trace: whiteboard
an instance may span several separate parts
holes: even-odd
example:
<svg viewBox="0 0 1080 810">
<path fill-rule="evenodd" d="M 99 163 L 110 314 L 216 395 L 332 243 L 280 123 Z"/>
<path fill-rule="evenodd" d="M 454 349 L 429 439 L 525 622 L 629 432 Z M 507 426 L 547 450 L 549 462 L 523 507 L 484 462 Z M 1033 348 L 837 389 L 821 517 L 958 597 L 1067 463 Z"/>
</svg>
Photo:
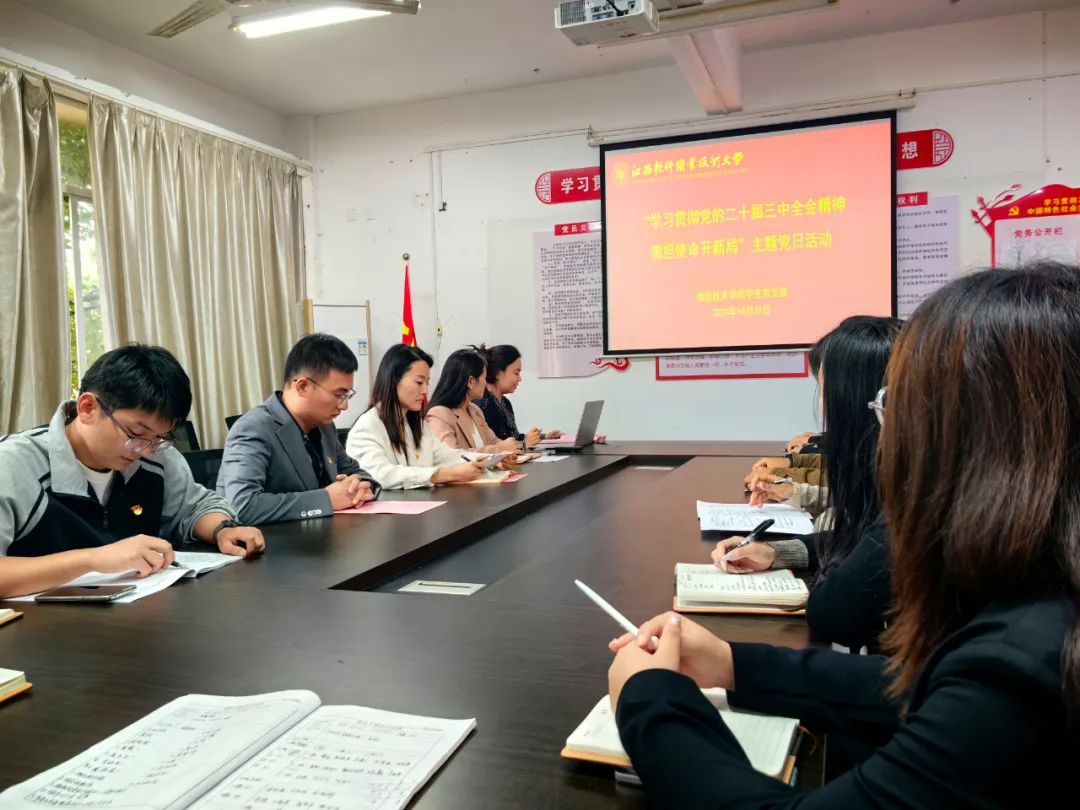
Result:
<svg viewBox="0 0 1080 810">
<path fill-rule="evenodd" d="M 356 356 L 358 363 L 354 384 L 357 393 L 349 403 L 349 408 L 335 419 L 335 425 L 340 429 L 350 427 L 367 408 L 372 380 L 372 371 L 370 359 L 370 303 L 356 304 L 331 304 L 314 302 L 311 307 L 312 319 L 312 331 L 326 333 L 337 337 L 349 346 Z"/>
</svg>

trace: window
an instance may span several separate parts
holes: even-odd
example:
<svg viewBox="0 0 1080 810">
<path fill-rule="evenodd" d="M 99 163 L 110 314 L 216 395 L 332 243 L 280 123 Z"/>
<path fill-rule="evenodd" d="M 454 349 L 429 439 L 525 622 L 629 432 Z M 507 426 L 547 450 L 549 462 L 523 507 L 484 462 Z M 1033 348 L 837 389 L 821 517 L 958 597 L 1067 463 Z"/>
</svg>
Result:
<svg viewBox="0 0 1080 810">
<path fill-rule="evenodd" d="M 93 205 L 91 195 L 91 181 L 87 110 L 86 106 L 58 99 L 57 108 L 59 121 L 61 176 L 63 184 L 65 263 L 68 286 L 68 306 L 71 346 L 71 373 L 72 391 L 77 390 L 81 376 L 104 351 L 103 312 Z"/>
</svg>

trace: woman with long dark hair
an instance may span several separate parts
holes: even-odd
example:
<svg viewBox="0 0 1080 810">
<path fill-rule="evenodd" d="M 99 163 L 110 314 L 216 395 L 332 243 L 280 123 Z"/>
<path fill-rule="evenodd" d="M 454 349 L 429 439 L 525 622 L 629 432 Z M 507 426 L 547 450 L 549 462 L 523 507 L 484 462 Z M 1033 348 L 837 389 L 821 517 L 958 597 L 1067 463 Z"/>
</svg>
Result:
<svg viewBox="0 0 1080 810">
<path fill-rule="evenodd" d="M 415 346 L 396 344 L 385 353 L 380 363 L 373 387 L 369 409 L 361 415 L 348 434 L 345 451 L 354 458 L 380 482 L 384 489 L 402 489 L 426 487 L 438 484 L 470 481 L 480 477 L 484 463 L 465 461 L 460 450 L 449 447 L 437 439 L 426 425 L 423 414 L 433 360 L 427 353 Z"/>
<path fill-rule="evenodd" d="M 964 277 L 930 296 L 906 324 L 889 365 L 886 387 L 870 406 L 883 419 L 878 479 L 893 552 L 894 612 L 884 640 L 888 656 L 849 656 L 820 649 L 795 650 L 722 641 L 688 619 L 668 613 L 610 644 L 618 652 L 608 676 L 621 739 L 654 804 L 663 807 L 790 808 L 1020 808 L 1068 805 L 1080 744 L 1080 415 L 1080 269 L 1048 263 L 1028 271 L 993 270 Z M 725 687 L 731 707 L 799 718 L 814 731 L 856 736 L 875 746 L 869 758 L 809 796 L 755 771 L 701 687 Z"/>
<path fill-rule="evenodd" d="M 819 341 L 821 360 L 819 376 L 824 422 L 828 443 L 824 457 L 825 486 L 755 481 L 750 503 L 778 500 L 818 510 L 817 533 L 811 538 L 754 543 L 739 549 L 732 548 L 743 538 L 730 538 L 718 543 L 712 557 L 725 572 L 746 572 L 785 567 L 816 571 L 807 608 L 807 621 L 814 639 L 843 644 L 856 649 L 866 646 L 876 649 L 890 601 L 888 545 L 881 515 L 874 470 L 880 425 L 867 404 L 881 387 L 892 350 L 900 330 L 900 322 L 893 318 L 854 316 L 844 321 Z"/>
<path fill-rule="evenodd" d="M 543 433 L 540 428 L 533 428 L 523 433 L 518 429 L 513 407 L 507 395 L 516 391 L 521 381 L 522 357 L 518 349 L 511 345 L 502 344 L 486 349 L 480 347 L 487 364 L 487 385 L 483 396 L 474 401 L 481 410 L 488 425 L 499 439 L 513 438 L 531 448 L 543 439 L 556 439 L 562 436 L 561 431 L 555 430 Z"/>
<path fill-rule="evenodd" d="M 487 384 L 487 369 L 482 347 L 469 347 L 451 352 L 444 363 L 440 377 L 430 400 L 426 416 L 427 423 L 436 437 L 449 447 L 486 453 L 514 453 L 518 448 L 518 440 L 513 437 L 500 440 L 489 427 L 481 410 L 473 401 L 484 396 Z"/>
</svg>

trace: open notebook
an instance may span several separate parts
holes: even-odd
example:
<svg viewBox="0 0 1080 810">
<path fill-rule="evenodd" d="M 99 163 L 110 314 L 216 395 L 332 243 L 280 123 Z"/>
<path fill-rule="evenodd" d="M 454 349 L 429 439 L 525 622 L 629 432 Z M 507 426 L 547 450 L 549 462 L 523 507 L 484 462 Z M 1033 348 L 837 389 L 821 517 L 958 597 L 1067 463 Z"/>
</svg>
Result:
<svg viewBox="0 0 1080 810">
<path fill-rule="evenodd" d="M 313 692 L 298 690 L 243 697 L 192 695 L 178 698 L 70 760 L 0 794 L 0 808 L 118 808 L 146 810 L 219 810 L 254 807 L 317 807 L 323 810 L 350 810 L 354 808 L 401 808 L 436 772 L 475 727 L 475 720 L 450 720 L 413 716 L 353 706 L 322 706 Z"/>
<path fill-rule="evenodd" d="M 755 769 L 772 777 L 789 781 L 792 762 L 790 756 L 799 733 L 799 720 L 717 708 L 719 713 L 741 746 Z M 564 758 L 609 765 L 622 768 L 630 767 L 631 763 L 621 743 L 609 696 L 604 696 L 594 707 L 586 718 L 569 737 L 561 754 Z M 724 703 L 724 690 L 704 689 L 703 694 L 715 705 Z"/>
<path fill-rule="evenodd" d="M 807 535 L 814 532 L 813 519 L 807 511 L 784 504 L 770 504 L 762 506 L 752 506 L 745 504 L 712 503 L 698 500 L 695 504 L 701 532 L 740 533 L 750 532 L 765 519 L 772 519 L 775 523 L 765 532 L 769 534 Z"/>
<path fill-rule="evenodd" d="M 794 614 L 803 615 L 809 592 L 806 584 L 787 569 L 770 570 L 758 573 L 738 574 L 724 573 L 711 564 L 690 564 L 680 563 L 675 566 L 676 579 L 674 609 L 681 612 Z"/>
<path fill-rule="evenodd" d="M 130 603 L 166 589 L 181 579 L 192 578 L 240 561 L 240 557 L 213 552 L 186 552 L 176 551 L 174 564 L 145 577 L 140 577 L 131 572 L 126 572 L 118 574 L 91 572 L 81 576 L 67 583 L 63 587 L 97 586 L 108 585 L 133 585 L 136 589 L 131 593 L 114 600 L 110 604 L 119 604 Z M 12 598 L 8 601 L 33 601 L 37 593 L 32 595 Z"/>
</svg>

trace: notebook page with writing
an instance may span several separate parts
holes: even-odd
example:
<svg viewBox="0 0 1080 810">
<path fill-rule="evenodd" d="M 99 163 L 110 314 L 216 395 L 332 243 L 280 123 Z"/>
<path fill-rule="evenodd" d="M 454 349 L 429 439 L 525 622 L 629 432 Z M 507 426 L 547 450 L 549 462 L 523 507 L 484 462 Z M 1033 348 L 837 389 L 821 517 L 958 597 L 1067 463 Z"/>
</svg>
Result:
<svg viewBox="0 0 1080 810">
<path fill-rule="evenodd" d="M 762 604 L 792 607 L 802 606 L 808 598 L 809 592 L 805 583 L 794 576 L 790 570 L 780 569 L 748 574 L 729 574 L 722 572 L 713 565 L 678 563 L 676 567 L 676 592 L 680 602 L 716 602 L 755 605 Z"/>
<path fill-rule="evenodd" d="M 755 769 L 770 776 L 780 778 L 798 728 L 798 721 L 794 719 L 761 715 L 718 709 Z M 619 737 L 618 729 L 608 696 L 604 696 L 594 707 L 586 718 L 566 740 L 566 753 L 579 752 L 629 762 Z M 705 695 L 714 703 L 713 696 Z"/>
<path fill-rule="evenodd" d="M 104 807 L 137 808 L 141 810 L 182 810 L 320 705 L 315 693 L 297 690 L 245 697 L 190 695 L 176 699 L 77 756 L 0 794 L 0 808 L 7 810 Z"/>
<path fill-rule="evenodd" d="M 783 504 L 772 504 L 760 507 L 743 504 L 728 504 L 704 502 L 699 500 L 696 506 L 701 531 L 738 532 L 750 532 L 764 520 L 771 519 L 775 522 L 765 534 L 789 534 L 801 535 L 813 533 L 813 520 L 807 511 Z"/>
<path fill-rule="evenodd" d="M 449 720 L 408 715 L 354 706 L 325 706 L 312 714 L 192 806 L 192 810 L 266 810 L 316 805 L 321 810 L 351 810 L 355 808 L 377 808 L 381 810 L 404 807 L 410 799 L 436 772 L 475 727 L 475 720 Z"/>
</svg>

